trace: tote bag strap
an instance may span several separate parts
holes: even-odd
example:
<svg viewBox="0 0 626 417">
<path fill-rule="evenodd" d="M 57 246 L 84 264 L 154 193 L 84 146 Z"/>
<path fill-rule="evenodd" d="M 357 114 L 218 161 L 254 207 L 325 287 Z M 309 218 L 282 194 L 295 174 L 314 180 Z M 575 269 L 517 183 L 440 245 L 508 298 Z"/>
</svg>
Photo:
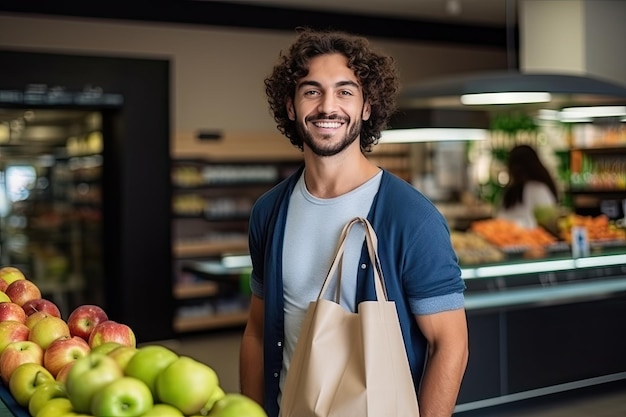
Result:
<svg viewBox="0 0 626 417">
<path fill-rule="evenodd" d="M 322 298 L 326 292 L 331 282 L 333 277 L 341 264 L 345 250 L 346 241 L 350 231 L 355 224 L 361 223 L 365 230 L 365 241 L 367 245 L 370 262 L 373 268 L 376 294 L 377 299 L 388 301 L 382 270 L 378 253 L 378 242 L 376 234 L 370 223 L 366 218 L 360 217 L 355 217 L 346 224 L 341 232 L 334 258 L 319 294 L 318 299 Z M 337 274 L 337 288 L 335 302 L 339 302 L 341 282 L 341 269 Z"/>
</svg>

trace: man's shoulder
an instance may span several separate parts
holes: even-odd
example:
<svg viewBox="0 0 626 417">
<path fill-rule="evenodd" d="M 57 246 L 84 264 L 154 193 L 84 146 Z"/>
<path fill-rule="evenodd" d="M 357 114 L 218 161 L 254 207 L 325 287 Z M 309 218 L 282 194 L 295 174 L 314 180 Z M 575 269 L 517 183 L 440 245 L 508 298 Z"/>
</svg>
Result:
<svg viewBox="0 0 626 417">
<path fill-rule="evenodd" d="M 261 195 L 256 201 L 253 208 L 253 213 L 266 212 L 274 210 L 276 207 L 290 195 L 301 173 L 302 169 L 299 170 L 283 180 Z"/>
<path fill-rule="evenodd" d="M 407 181 L 388 171 L 384 171 L 381 183 L 380 192 L 387 204 L 391 205 L 390 202 L 399 203 L 403 203 L 402 206 L 409 205 L 423 205 L 431 207 L 434 207 L 433 203 L 422 193 L 415 187 Z"/>
</svg>

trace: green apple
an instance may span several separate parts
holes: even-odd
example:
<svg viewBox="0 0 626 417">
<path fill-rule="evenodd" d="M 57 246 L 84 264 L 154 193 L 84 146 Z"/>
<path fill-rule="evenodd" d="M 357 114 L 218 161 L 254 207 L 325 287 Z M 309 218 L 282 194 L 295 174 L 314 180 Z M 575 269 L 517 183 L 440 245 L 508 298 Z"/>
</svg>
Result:
<svg viewBox="0 0 626 417">
<path fill-rule="evenodd" d="M 250 398 L 241 394 L 233 393 L 228 393 L 221 399 L 217 401 L 209 413 L 204 415 L 211 417 L 267 417 L 267 415 L 260 405 Z"/>
<path fill-rule="evenodd" d="M 70 400 L 67 398 L 58 397 L 56 398 L 52 398 L 48 401 L 38 410 L 37 414 L 31 414 L 32 417 L 58 417 L 65 416 L 72 411 L 72 406 Z"/>
<path fill-rule="evenodd" d="M 95 394 L 105 386 L 117 379 L 122 377 L 123 373 L 114 359 L 104 354 L 97 353 L 93 353 L 75 360 L 66 378 L 66 389 L 74 411 L 84 413 L 89 413 L 91 409 L 91 401 Z"/>
<path fill-rule="evenodd" d="M 133 377 L 142 380 L 150 389 L 155 400 L 160 402 L 156 388 L 156 379 L 159 374 L 172 363 L 179 358 L 178 354 L 163 345 L 146 345 L 138 348 L 137 352 L 130 360 L 124 369 L 125 375 Z"/>
<path fill-rule="evenodd" d="M 154 405 L 152 408 L 143 414 L 138 417 L 184 417 L 183 413 L 175 407 L 168 404 L 160 403 Z"/>
<path fill-rule="evenodd" d="M 9 391 L 13 396 L 16 402 L 23 407 L 27 407 L 30 399 L 37 387 L 45 383 L 54 381 L 54 376 L 40 364 L 36 363 L 25 363 L 18 366 L 13 372 L 9 380 Z"/>
<path fill-rule="evenodd" d="M 118 364 L 124 372 L 128 363 L 138 350 L 137 348 L 123 345 L 120 345 L 106 354 L 113 358 Z"/>
<path fill-rule="evenodd" d="M 156 381 L 157 397 L 160 402 L 174 406 L 180 410 L 186 415 L 198 414 L 212 397 L 214 392 L 219 386 L 219 381 L 216 372 L 209 366 L 190 357 L 184 356 L 180 356 L 158 375 Z"/>
<path fill-rule="evenodd" d="M 120 346 L 124 346 L 120 343 L 116 342 L 107 342 L 92 348 L 91 352 L 94 353 L 108 354 L 109 353 L 113 350 Z"/>
<path fill-rule="evenodd" d="M 91 413 L 97 417 L 136 417 L 150 410 L 153 406 L 153 399 L 150 390 L 146 384 L 142 381 L 133 377 L 125 376 L 114 381 L 105 386 L 94 395 L 91 405 Z"/>
<path fill-rule="evenodd" d="M 67 398 L 67 394 L 63 383 L 56 381 L 52 381 L 41 384 L 37 387 L 32 394 L 28 403 L 28 410 L 31 416 L 36 416 L 39 410 L 49 401 L 54 398 Z"/>
</svg>

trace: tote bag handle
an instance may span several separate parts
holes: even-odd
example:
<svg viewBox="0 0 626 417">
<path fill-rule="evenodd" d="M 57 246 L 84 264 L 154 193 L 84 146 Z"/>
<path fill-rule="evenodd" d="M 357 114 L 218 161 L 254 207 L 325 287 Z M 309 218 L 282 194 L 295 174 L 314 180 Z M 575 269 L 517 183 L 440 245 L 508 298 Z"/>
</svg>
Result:
<svg viewBox="0 0 626 417">
<path fill-rule="evenodd" d="M 346 242 L 350 231 L 355 224 L 361 223 L 365 230 L 365 239 L 371 264 L 374 270 L 374 274 L 375 288 L 377 300 L 383 300 L 388 301 L 382 270 L 378 253 L 378 240 L 375 232 L 370 222 L 366 218 L 360 217 L 355 217 L 345 225 L 340 235 L 339 242 L 331 266 L 318 296 L 318 300 L 324 296 L 337 271 L 337 288 L 335 302 L 339 303 L 341 282 L 341 268 L 338 268 L 341 264 L 345 250 Z"/>
</svg>

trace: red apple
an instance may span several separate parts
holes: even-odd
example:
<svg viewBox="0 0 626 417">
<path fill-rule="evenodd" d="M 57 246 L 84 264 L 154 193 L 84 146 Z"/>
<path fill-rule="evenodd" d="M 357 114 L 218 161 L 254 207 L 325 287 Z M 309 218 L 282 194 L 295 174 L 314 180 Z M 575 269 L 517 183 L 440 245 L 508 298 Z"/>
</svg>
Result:
<svg viewBox="0 0 626 417">
<path fill-rule="evenodd" d="M 10 298 L 13 302 L 21 306 L 22 306 L 28 301 L 34 299 L 38 299 L 42 297 L 40 290 L 36 284 L 29 280 L 18 280 L 9 284 L 6 289 L 5 292 Z"/>
<path fill-rule="evenodd" d="M 44 352 L 43 363 L 44 367 L 56 378 L 60 370 L 68 363 L 87 355 L 91 350 L 87 342 L 83 339 L 77 336 L 70 336 L 66 337 L 61 337 L 53 341 Z"/>
<path fill-rule="evenodd" d="M 29 335 L 29 340 L 33 341 L 46 350 L 53 341 L 62 337 L 69 337 L 70 335 L 69 329 L 67 323 L 59 317 L 49 316 L 42 319 L 31 328 Z"/>
<path fill-rule="evenodd" d="M 44 311 L 56 317 L 62 317 L 59 309 L 55 303 L 47 299 L 41 298 L 36 299 L 32 299 L 25 302 L 22 306 L 27 316 L 39 311 Z"/>
<path fill-rule="evenodd" d="M 42 348 L 34 342 L 28 341 L 19 341 L 8 344 L 0 355 L 0 375 L 4 384 L 7 385 L 14 370 L 20 365 L 24 363 L 32 363 L 43 364 L 43 358 L 44 352 Z"/>
<path fill-rule="evenodd" d="M 25 280 L 26 278 L 22 271 L 18 268 L 9 266 L 4 267 L 0 268 L 0 279 L 5 282 L 7 286 L 14 281 L 19 280 Z M 3 284 L 0 284 L 0 290 L 3 286 Z"/>
<path fill-rule="evenodd" d="M 67 376 L 73 365 L 74 365 L 75 361 L 73 361 L 64 365 L 58 372 L 55 379 L 58 381 L 65 383 L 67 379 Z"/>
<path fill-rule="evenodd" d="M 19 322 L 13 321 L 5 321 L 0 323 L 0 353 L 4 350 L 7 345 L 13 342 L 22 341 L 27 341 L 30 330 L 25 324 Z"/>
<path fill-rule="evenodd" d="M 21 323 L 25 323 L 26 319 L 26 314 L 21 306 L 13 302 L 0 302 L 0 322 L 9 321 L 16 321 Z"/>
<path fill-rule="evenodd" d="M 108 320 L 106 312 L 100 307 L 96 305 L 86 304 L 77 307 L 72 311 L 67 320 L 71 335 L 82 337 L 85 341 L 89 341 L 89 337 L 94 328 L 100 323 Z"/>
<path fill-rule="evenodd" d="M 129 326 L 112 320 L 107 320 L 97 325 L 93 330 L 89 338 L 89 344 L 92 349 L 104 343 L 111 342 L 116 342 L 126 346 L 136 347 L 136 341 L 135 334 Z"/>
</svg>

